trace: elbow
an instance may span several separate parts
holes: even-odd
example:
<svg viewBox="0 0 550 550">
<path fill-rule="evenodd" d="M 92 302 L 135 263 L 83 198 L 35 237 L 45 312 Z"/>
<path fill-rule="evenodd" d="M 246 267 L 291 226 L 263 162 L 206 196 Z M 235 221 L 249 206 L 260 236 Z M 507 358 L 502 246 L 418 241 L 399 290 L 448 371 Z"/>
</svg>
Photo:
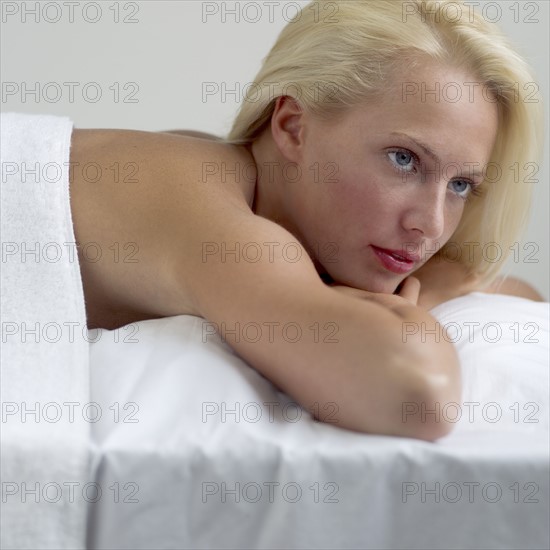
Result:
<svg viewBox="0 0 550 550">
<path fill-rule="evenodd" d="M 406 355 L 396 354 L 390 368 L 385 369 L 386 383 L 378 387 L 375 391 L 371 388 L 366 390 L 363 398 L 356 402 L 357 407 L 350 407 L 345 418 L 339 418 L 339 426 L 348 429 L 362 433 L 376 435 L 385 435 L 417 439 L 429 442 L 433 442 L 449 434 L 455 426 L 453 415 L 446 412 L 457 410 L 447 405 L 460 402 L 461 396 L 460 368 L 454 347 L 439 349 L 443 354 L 432 353 L 433 349 L 419 348 L 409 346 Z"/>
<path fill-rule="evenodd" d="M 401 419 L 402 423 L 401 436 L 433 442 L 450 434 L 456 424 L 453 418 L 446 414 L 447 406 L 452 403 L 458 403 L 458 400 L 453 398 L 449 399 L 450 390 L 443 390 L 439 387 L 435 389 L 428 387 L 422 391 L 411 394 L 401 403 Z"/>
<path fill-rule="evenodd" d="M 457 419 L 453 413 L 460 407 L 461 393 L 461 376 L 459 360 L 453 345 L 449 343 L 445 346 L 438 346 L 437 350 L 425 350 L 429 353 L 420 353 L 413 370 L 416 374 L 416 383 L 411 383 L 404 391 L 405 397 L 401 403 L 401 419 L 404 436 L 433 442 L 450 434 L 456 425 Z"/>
</svg>

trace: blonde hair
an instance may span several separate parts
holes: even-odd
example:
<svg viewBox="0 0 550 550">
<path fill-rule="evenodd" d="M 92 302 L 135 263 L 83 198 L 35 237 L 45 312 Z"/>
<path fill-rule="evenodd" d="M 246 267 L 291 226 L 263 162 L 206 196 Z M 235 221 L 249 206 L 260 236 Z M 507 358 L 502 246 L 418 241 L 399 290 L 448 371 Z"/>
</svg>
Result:
<svg viewBox="0 0 550 550">
<path fill-rule="evenodd" d="M 543 143 L 542 107 L 532 73 L 525 61 L 516 53 L 496 25 L 484 20 L 479 11 L 472 11 L 460 0 L 319 0 L 306 5 L 283 30 L 246 95 L 226 141 L 237 145 L 250 144 L 269 126 L 276 98 L 280 96 L 291 96 L 298 100 L 303 109 L 326 120 L 352 107 L 381 99 L 392 84 L 391 75 L 407 61 L 428 57 L 442 63 L 463 68 L 490 90 L 498 109 L 499 129 L 480 195 L 467 202 L 460 224 L 449 240 L 430 261 L 457 261 L 466 266 L 469 273 L 479 278 L 481 286 L 489 285 L 499 273 L 524 230 L 529 216 L 533 184 Z"/>
</svg>

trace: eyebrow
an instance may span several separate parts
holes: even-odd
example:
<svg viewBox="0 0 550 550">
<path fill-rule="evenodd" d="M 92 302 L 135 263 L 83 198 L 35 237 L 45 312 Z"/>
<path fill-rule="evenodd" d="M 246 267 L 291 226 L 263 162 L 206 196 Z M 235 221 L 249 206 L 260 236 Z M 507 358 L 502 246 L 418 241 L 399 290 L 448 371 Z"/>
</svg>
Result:
<svg viewBox="0 0 550 550">
<path fill-rule="evenodd" d="M 437 164 L 441 165 L 441 160 L 437 154 L 427 145 L 416 138 L 404 133 L 394 132 L 389 135 L 395 137 L 399 137 L 404 138 L 412 142 L 418 146 L 428 156 Z M 474 170 L 468 173 L 474 177 L 483 177 L 483 172 L 478 170 Z"/>
</svg>

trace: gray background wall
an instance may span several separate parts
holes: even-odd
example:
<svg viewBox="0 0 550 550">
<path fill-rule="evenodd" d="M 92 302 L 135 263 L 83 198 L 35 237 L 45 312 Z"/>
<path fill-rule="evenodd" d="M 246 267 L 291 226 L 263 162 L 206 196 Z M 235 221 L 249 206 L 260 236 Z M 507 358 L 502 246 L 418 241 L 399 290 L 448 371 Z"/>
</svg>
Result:
<svg viewBox="0 0 550 550">
<path fill-rule="evenodd" d="M 228 131 L 247 83 L 251 82 L 279 32 L 300 6 L 309 2 L 288 0 L 227 2 L 192 0 L 70 2 L 62 0 L 51 2 L 11 2 L 2 0 L 1 74 L 2 86 L 1 110 L 64 115 L 71 117 L 77 128 L 122 128 L 154 131 L 178 128 L 195 129 L 220 134 Z M 548 109 L 549 105 L 549 45 L 550 1 L 477 0 L 468 3 L 469 9 L 478 11 L 489 20 L 497 21 L 535 70 L 546 111 L 546 152 L 539 169 L 533 210 L 528 230 L 508 264 L 509 272 L 531 282 L 548 300 L 550 296 L 549 275 Z"/>
</svg>

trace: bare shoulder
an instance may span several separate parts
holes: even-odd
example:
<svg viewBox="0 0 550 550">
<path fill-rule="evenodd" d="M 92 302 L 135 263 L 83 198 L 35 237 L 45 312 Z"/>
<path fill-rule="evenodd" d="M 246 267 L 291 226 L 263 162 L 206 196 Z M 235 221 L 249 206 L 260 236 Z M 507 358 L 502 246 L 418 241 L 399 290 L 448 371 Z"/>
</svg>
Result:
<svg viewBox="0 0 550 550">
<path fill-rule="evenodd" d="M 535 301 L 543 302 L 545 299 L 533 286 L 519 278 L 509 276 L 507 277 L 498 277 L 490 286 L 483 288 L 479 288 L 479 291 L 488 293 L 509 295 L 526 298 Z"/>
<path fill-rule="evenodd" d="M 457 262 L 450 262 L 434 257 L 412 275 L 420 280 L 421 288 L 418 305 L 426 309 L 430 309 L 446 301 L 474 292 L 480 292 L 492 294 L 501 294 L 522 297 L 536 301 L 544 301 L 543 297 L 529 284 L 515 277 L 499 277 L 492 284 L 483 286 L 478 278 L 469 274 L 465 266 Z"/>
<path fill-rule="evenodd" d="M 178 129 L 176 130 L 169 130 L 162 132 L 164 133 L 184 136 L 197 138 L 216 141 L 218 142 L 223 141 L 221 138 L 213 134 L 194 130 L 182 130 Z"/>
<path fill-rule="evenodd" d="M 112 328 L 143 319 L 195 312 L 189 282 L 193 270 L 183 270 L 181 258 L 188 254 L 206 220 L 216 218 L 222 210 L 229 216 L 248 211 L 253 216 L 248 204 L 253 200 L 254 182 L 238 175 L 222 178 L 221 167 L 231 167 L 253 162 L 246 150 L 220 142 L 168 134 L 127 130 L 77 129 L 73 132 L 71 147 L 70 197 L 74 228 L 82 275 L 89 324 Z M 177 289 L 175 279 L 176 265 L 178 272 Z"/>
</svg>

